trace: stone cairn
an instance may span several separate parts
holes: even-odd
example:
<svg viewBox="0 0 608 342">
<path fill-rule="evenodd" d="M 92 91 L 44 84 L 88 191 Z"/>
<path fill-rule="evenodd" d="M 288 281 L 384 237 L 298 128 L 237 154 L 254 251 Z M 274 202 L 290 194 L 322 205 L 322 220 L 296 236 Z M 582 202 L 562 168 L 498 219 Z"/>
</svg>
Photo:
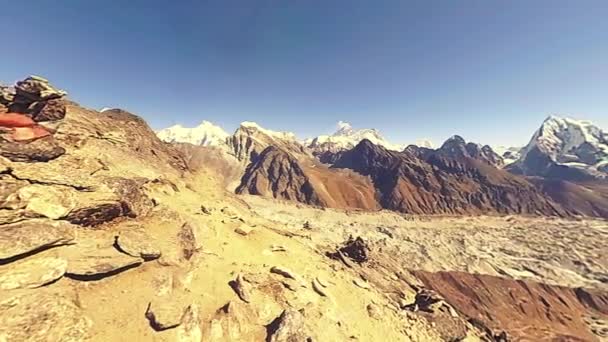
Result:
<svg viewBox="0 0 608 342">
<path fill-rule="evenodd" d="M 66 102 L 64 98 L 67 92 L 54 88 L 46 79 L 36 76 L 30 76 L 24 80 L 17 82 L 15 86 L 6 86 L 0 85 L 0 155 L 13 161 L 27 162 L 46 161 L 56 158 L 66 151 L 57 145 L 53 138 L 57 125 L 66 115 Z"/>
</svg>

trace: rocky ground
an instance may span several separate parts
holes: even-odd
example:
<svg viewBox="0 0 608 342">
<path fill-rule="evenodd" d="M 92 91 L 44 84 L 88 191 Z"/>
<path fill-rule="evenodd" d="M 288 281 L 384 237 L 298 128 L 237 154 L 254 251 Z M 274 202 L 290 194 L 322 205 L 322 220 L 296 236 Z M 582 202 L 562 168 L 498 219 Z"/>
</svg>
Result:
<svg viewBox="0 0 608 342">
<path fill-rule="evenodd" d="M 120 110 L 94 112 L 66 100 L 65 93 L 34 77 L 15 89 L 0 88 L 0 337 L 0 341 L 445 341 L 575 339 L 592 341 L 607 337 L 606 257 L 607 221 L 593 220 L 536 219 L 515 216 L 497 217 L 413 217 L 383 212 L 375 213 L 324 209 L 227 193 L 225 179 L 213 169 L 192 168 L 184 154 L 173 146 L 161 143 L 141 118 Z"/>
</svg>

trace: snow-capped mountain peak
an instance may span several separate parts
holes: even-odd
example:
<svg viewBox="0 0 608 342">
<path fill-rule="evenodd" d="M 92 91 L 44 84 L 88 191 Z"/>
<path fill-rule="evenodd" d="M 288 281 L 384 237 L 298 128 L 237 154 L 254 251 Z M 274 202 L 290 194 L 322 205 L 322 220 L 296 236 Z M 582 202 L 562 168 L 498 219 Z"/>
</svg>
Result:
<svg viewBox="0 0 608 342">
<path fill-rule="evenodd" d="M 592 123 L 587 121 L 550 115 L 543 122 L 539 129 L 535 132 L 530 141 L 522 150 L 520 157 L 514 165 L 524 174 L 543 175 L 556 169 L 551 165 L 563 166 L 588 174 L 597 176 L 598 171 L 603 178 L 608 171 L 608 134 Z M 548 162 L 539 162 L 539 156 L 543 156 Z"/>
<path fill-rule="evenodd" d="M 208 121 L 204 120 L 198 126 L 190 128 L 177 124 L 161 130 L 157 132 L 157 136 L 162 140 L 166 142 L 173 142 L 188 143 L 196 145 L 209 146 L 216 146 L 225 144 L 229 134 L 225 132 L 222 128 Z"/>
<path fill-rule="evenodd" d="M 335 152 L 350 149 L 357 145 L 362 140 L 366 139 L 374 144 L 383 146 L 388 149 L 395 150 L 401 150 L 403 146 L 391 144 L 375 129 L 354 129 L 350 123 L 342 121 L 337 122 L 337 131 L 330 135 L 321 135 L 317 137 L 305 140 L 304 144 L 315 152 L 321 153 L 326 151 Z"/>
<path fill-rule="evenodd" d="M 531 148 L 536 146 L 544 152 L 550 155 L 556 161 L 568 154 L 575 153 L 577 149 L 583 145 L 588 145 L 597 152 L 608 156 L 608 136 L 598 127 L 594 125 L 590 121 L 578 120 L 550 115 L 544 121 L 539 129 L 534 135 L 530 142 L 522 154 L 523 157 Z"/>
<path fill-rule="evenodd" d="M 294 140 L 296 139 L 295 134 L 291 132 L 280 132 L 271 130 L 264 128 L 255 122 L 245 121 L 240 124 L 239 130 L 240 128 L 249 129 L 254 129 L 269 136 L 269 137 L 281 139 Z"/>
<path fill-rule="evenodd" d="M 345 136 L 352 135 L 354 132 L 352 125 L 350 123 L 343 121 L 339 121 L 337 124 L 338 130 L 332 135 L 337 136 Z"/>
</svg>

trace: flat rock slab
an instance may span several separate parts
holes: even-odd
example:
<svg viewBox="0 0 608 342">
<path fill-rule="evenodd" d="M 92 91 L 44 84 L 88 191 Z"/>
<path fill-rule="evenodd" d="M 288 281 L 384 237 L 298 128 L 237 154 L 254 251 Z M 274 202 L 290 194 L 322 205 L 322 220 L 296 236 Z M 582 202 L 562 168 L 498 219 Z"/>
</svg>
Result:
<svg viewBox="0 0 608 342">
<path fill-rule="evenodd" d="M 85 250 L 78 256 L 68 259 L 68 268 L 66 274 L 72 278 L 80 280 L 96 280 L 117 274 L 121 272 L 140 265 L 144 261 L 140 258 L 136 258 L 122 253 L 113 248 L 110 247 L 96 250 Z"/>
<path fill-rule="evenodd" d="M 19 259 L 26 256 L 51 247 L 64 245 L 72 243 L 74 239 L 74 226 L 66 222 L 42 220 L 30 220 L 0 227 L 0 264 L 8 263 Z"/>
<path fill-rule="evenodd" d="M 54 281 L 62 277 L 66 272 L 68 263 L 65 259 L 53 257 L 39 257 L 35 258 L 30 258 L 3 266 L 0 266 L 0 289 L 7 290 L 29 288 L 36 288 Z"/>
<path fill-rule="evenodd" d="M 151 260 L 159 258 L 161 256 L 161 252 L 153 239 L 142 229 L 136 229 L 132 230 L 126 230 L 121 232 L 116 238 L 116 243 L 119 249 L 125 253 L 135 257 L 140 257 L 146 260 Z"/>
<path fill-rule="evenodd" d="M 86 340 L 88 331 L 92 324 L 91 320 L 83 315 L 82 311 L 76 304 L 74 300 L 62 294 L 37 290 L 14 296 L 8 299 L 0 299 L 0 341 L 63 342 L 81 341 Z"/>
</svg>

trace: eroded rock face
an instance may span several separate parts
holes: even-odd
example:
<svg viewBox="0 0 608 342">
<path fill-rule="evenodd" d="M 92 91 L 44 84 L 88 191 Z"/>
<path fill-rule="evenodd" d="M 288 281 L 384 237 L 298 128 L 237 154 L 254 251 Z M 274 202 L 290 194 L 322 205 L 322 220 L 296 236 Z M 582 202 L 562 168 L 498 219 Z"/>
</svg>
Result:
<svg viewBox="0 0 608 342">
<path fill-rule="evenodd" d="M 33 291 L 7 298 L 3 298 L 0 302 L 0 340 L 5 341 L 75 342 L 85 340 L 92 323 L 90 319 L 84 315 L 74 300 L 60 293 L 40 291 Z"/>
</svg>

